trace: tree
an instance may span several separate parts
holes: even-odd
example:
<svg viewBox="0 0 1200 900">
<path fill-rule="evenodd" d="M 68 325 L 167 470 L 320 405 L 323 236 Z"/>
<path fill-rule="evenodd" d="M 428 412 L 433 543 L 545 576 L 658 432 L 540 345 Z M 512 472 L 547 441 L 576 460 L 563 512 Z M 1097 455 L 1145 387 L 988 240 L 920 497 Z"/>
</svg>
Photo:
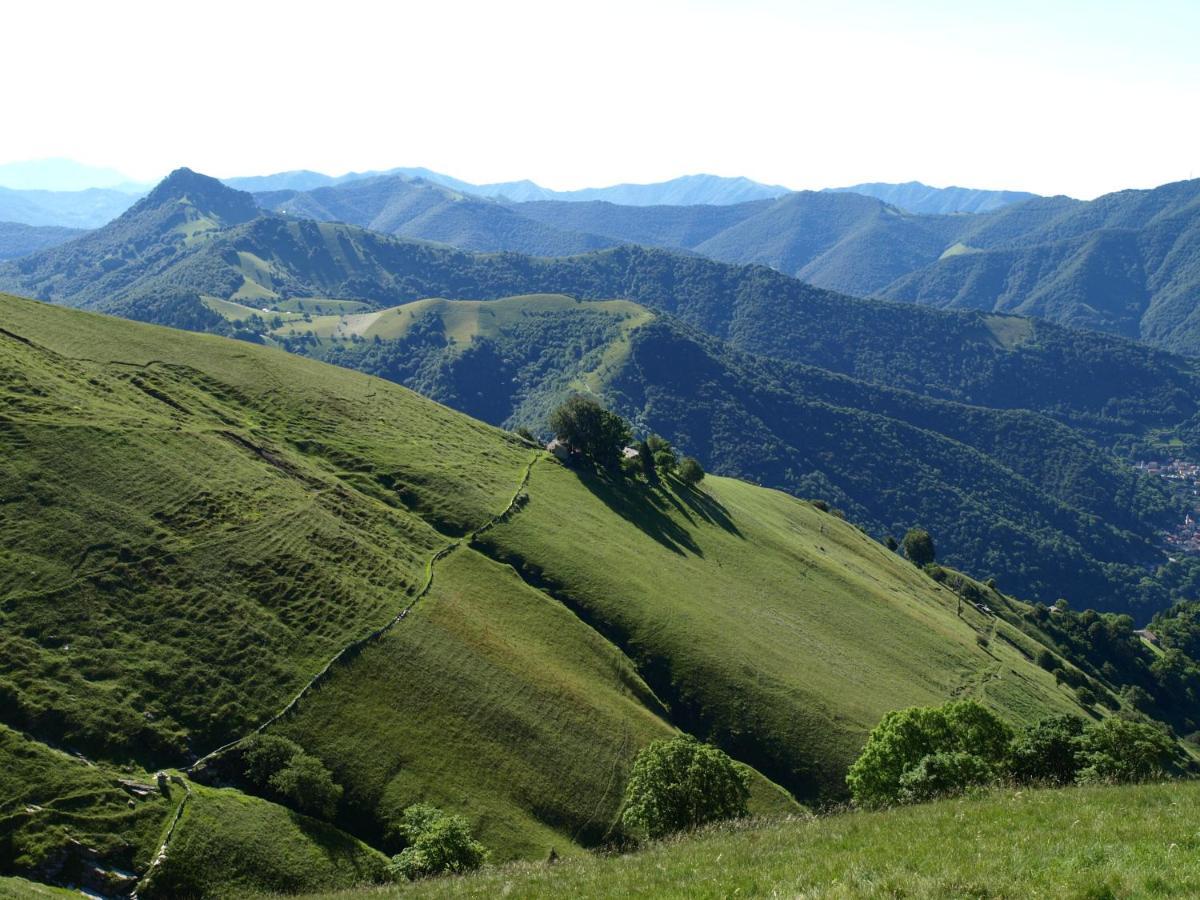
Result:
<svg viewBox="0 0 1200 900">
<path fill-rule="evenodd" d="M 1084 782 L 1119 783 L 1145 781 L 1162 776 L 1172 768 L 1176 749 L 1169 736 L 1156 726 L 1112 716 L 1087 726 L 1079 741 L 1079 753 L 1083 766 L 1079 773 L 1079 781 Z"/>
<path fill-rule="evenodd" d="M 683 459 L 678 466 L 677 475 L 680 481 L 687 486 L 694 486 L 700 483 L 705 476 L 704 470 L 700 463 L 693 457 L 688 456 Z"/>
<path fill-rule="evenodd" d="M 1067 714 L 1047 716 L 1027 727 L 1014 739 L 1011 750 L 1010 769 L 1014 778 L 1023 783 L 1045 783 L 1064 785 L 1073 782 L 1081 766 L 1079 754 L 1079 739 L 1083 732 L 1083 722 L 1075 716 Z"/>
<path fill-rule="evenodd" d="M 707 822 L 747 816 L 749 775 L 720 750 L 688 736 L 653 741 L 636 756 L 626 790 L 623 822 L 630 830 L 643 833 L 653 839 L 678 831 L 694 828 Z"/>
<path fill-rule="evenodd" d="M 293 808 L 312 815 L 330 819 L 335 813 L 343 792 L 342 787 L 333 781 L 331 773 L 317 758 L 302 752 L 291 760 L 289 764 L 270 778 L 270 786 Z"/>
<path fill-rule="evenodd" d="M 926 530 L 913 527 L 905 534 L 902 540 L 902 544 L 905 556 L 917 566 L 923 567 L 934 562 L 936 557 L 936 553 L 933 541 L 930 535 Z"/>
<path fill-rule="evenodd" d="M 411 880 L 448 873 L 461 873 L 477 869 L 486 859 L 488 852 L 483 844 L 473 839 L 468 822 L 460 816 L 448 815 L 431 804 L 415 804 L 407 808 L 397 829 L 409 845 L 392 859 L 392 868 L 395 873 Z"/>
<path fill-rule="evenodd" d="M 575 394 L 551 413 L 549 423 L 558 438 L 599 466 L 606 468 L 616 468 L 620 462 L 622 449 L 632 439 L 628 424 L 620 417 L 608 411 L 595 401 Z"/>
<path fill-rule="evenodd" d="M 924 758 L 933 754 L 958 752 L 975 755 L 996 772 L 1006 761 L 1012 733 L 1010 728 L 992 712 L 974 700 L 962 700 L 935 707 L 914 707 L 888 713 L 870 734 L 864 749 L 847 774 L 847 782 L 856 803 L 866 806 L 882 806 L 901 801 L 904 774 L 918 767 Z"/>
<path fill-rule="evenodd" d="M 678 465 L 678 461 L 675 451 L 669 441 L 656 434 L 650 434 L 645 443 L 653 458 L 654 467 L 660 475 L 668 475 L 675 471 Z"/>
<path fill-rule="evenodd" d="M 895 552 L 899 545 L 894 536 L 889 534 L 885 537 L 884 546 L 890 551 Z"/>
<path fill-rule="evenodd" d="M 266 796 L 280 801 L 299 811 L 326 818 L 333 817 L 344 790 L 333 781 L 332 775 L 320 760 L 306 753 L 300 745 L 286 738 L 271 733 L 255 736 L 244 753 L 246 778 Z"/>
</svg>

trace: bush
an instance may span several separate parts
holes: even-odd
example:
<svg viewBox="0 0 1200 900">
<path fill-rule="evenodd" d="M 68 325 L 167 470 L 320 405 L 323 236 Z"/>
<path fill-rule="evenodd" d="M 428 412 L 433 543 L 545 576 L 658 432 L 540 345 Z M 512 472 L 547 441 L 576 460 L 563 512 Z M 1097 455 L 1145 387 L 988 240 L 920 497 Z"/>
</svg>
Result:
<svg viewBox="0 0 1200 900">
<path fill-rule="evenodd" d="M 1024 783 L 1047 783 L 1063 785 L 1073 782 L 1082 764 L 1079 755 L 1079 739 L 1083 732 L 1083 722 L 1075 716 L 1064 714 L 1047 717 L 1028 727 L 1014 739 L 1011 750 L 1010 771 L 1015 779 Z"/>
<path fill-rule="evenodd" d="M 747 810 L 749 776 L 719 749 L 699 742 L 690 736 L 654 741 L 641 751 L 635 759 L 626 791 L 622 822 L 632 831 L 656 838 L 678 831 L 694 828 L 707 822 L 746 816 Z"/>
<path fill-rule="evenodd" d="M 1171 770 L 1176 751 L 1173 741 L 1160 729 L 1153 725 L 1125 720 L 1119 717 L 1110 717 L 1088 726 L 1079 741 L 1079 753 L 1083 766 L 1079 773 L 1079 781 L 1087 783 L 1114 783 L 1139 782 L 1161 777 Z"/>
<path fill-rule="evenodd" d="M 941 753 L 963 753 L 976 756 L 995 771 L 1006 763 L 1012 733 L 1010 728 L 993 713 L 974 700 L 962 700 L 935 707 L 915 707 L 888 713 L 871 733 L 862 753 L 849 770 L 847 779 L 854 801 L 862 806 L 882 806 L 902 801 L 902 780 L 907 772 L 916 769 L 925 757 Z"/>
<path fill-rule="evenodd" d="M 468 823 L 462 817 L 449 815 L 429 804 L 416 804 L 406 809 L 398 829 L 409 845 L 392 859 L 392 872 L 411 880 L 442 874 L 472 871 L 480 867 L 487 857 L 487 849 L 472 837 Z"/>
<path fill-rule="evenodd" d="M 1038 651 L 1036 658 L 1037 665 L 1046 670 L 1051 672 L 1060 668 L 1061 664 L 1056 656 L 1050 650 L 1043 648 Z"/>
<path fill-rule="evenodd" d="M 689 456 L 684 458 L 679 464 L 677 471 L 677 476 L 682 483 L 689 486 L 693 486 L 701 482 L 705 476 L 704 470 L 700 463 L 694 458 Z"/>
<path fill-rule="evenodd" d="M 995 775 L 994 767 L 974 754 L 958 751 L 925 755 L 916 766 L 906 771 L 900 778 L 899 799 L 904 803 L 925 802 L 941 797 L 959 794 L 971 787 L 983 785 L 992 781 Z"/>
</svg>

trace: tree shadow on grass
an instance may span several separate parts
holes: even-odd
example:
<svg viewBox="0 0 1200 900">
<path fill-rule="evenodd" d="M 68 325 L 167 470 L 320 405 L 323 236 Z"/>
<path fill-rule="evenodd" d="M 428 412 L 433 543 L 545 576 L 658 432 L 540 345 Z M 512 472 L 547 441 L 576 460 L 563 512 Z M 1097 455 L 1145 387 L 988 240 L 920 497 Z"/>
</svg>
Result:
<svg viewBox="0 0 1200 900">
<path fill-rule="evenodd" d="M 724 506 L 715 498 L 703 491 L 673 479 L 674 494 L 680 498 L 698 517 L 740 538 L 744 537 Z"/>
<path fill-rule="evenodd" d="M 669 515 L 662 494 L 641 483 L 605 473 L 580 468 L 575 470 L 580 482 L 610 509 L 671 551 L 683 556 L 685 551 L 703 557 L 703 552 L 689 532 Z"/>
</svg>

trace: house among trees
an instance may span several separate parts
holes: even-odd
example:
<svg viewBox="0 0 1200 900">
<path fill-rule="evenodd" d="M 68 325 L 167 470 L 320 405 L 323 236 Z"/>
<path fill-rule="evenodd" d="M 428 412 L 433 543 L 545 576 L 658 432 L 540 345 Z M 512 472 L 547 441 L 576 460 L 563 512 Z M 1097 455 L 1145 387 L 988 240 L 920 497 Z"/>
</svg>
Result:
<svg viewBox="0 0 1200 900">
<path fill-rule="evenodd" d="M 1134 634 L 1143 640 L 1153 645 L 1158 646 L 1160 642 L 1158 636 L 1152 631 L 1148 629 L 1140 629 L 1134 631 Z"/>
</svg>

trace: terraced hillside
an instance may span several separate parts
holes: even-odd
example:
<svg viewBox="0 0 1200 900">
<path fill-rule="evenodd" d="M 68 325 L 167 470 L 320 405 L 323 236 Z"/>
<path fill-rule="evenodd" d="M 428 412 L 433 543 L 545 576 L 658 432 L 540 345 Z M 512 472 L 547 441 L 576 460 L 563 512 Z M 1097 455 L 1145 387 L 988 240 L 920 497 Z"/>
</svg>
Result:
<svg viewBox="0 0 1200 900">
<path fill-rule="evenodd" d="M 0 613 L 3 770 L 17 799 L 0 810 L 0 872 L 52 880 L 85 867 L 95 879 L 140 877 L 143 895 L 334 887 L 377 877 L 395 817 L 408 803 L 429 798 L 468 817 L 499 859 L 576 853 L 611 834 L 632 755 L 648 740 L 681 728 L 713 740 L 802 799 L 838 797 L 844 768 L 879 715 L 892 707 L 970 694 L 1018 722 L 1055 710 L 1079 710 L 1074 693 L 1032 662 L 1031 640 L 972 608 L 957 616 L 955 596 L 842 520 L 778 492 L 713 477 L 699 490 L 610 480 L 566 469 L 536 448 L 385 381 L 267 349 L 4 297 L 0 302 L 0 547 Z M 244 792 L 239 740 L 259 727 L 292 737 L 328 768 L 346 793 L 328 821 L 310 818 Z M 80 795 L 70 779 L 86 776 L 111 840 L 96 847 L 68 798 Z M 19 760 L 59 752 L 83 752 L 94 764 L 65 764 L 62 787 Z M 797 809 L 787 793 L 755 773 L 754 809 L 765 814 Z M 177 777 L 137 800 L 118 779 L 154 786 L 153 770 L 165 767 Z"/>
</svg>

